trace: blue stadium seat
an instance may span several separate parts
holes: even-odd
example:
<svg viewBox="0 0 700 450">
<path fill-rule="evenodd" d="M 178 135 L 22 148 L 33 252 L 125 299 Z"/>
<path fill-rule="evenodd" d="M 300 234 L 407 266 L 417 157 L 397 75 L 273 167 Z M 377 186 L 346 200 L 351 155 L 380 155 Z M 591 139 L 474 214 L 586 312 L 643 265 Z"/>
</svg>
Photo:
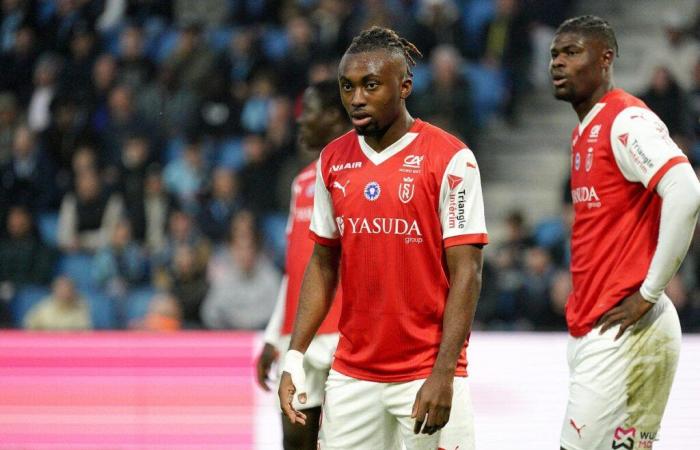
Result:
<svg viewBox="0 0 700 450">
<path fill-rule="evenodd" d="M 494 17 L 495 9 L 494 0 L 466 0 L 462 9 L 462 23 L 469 40 L 475 46 L 481 46 L 481 31 L 485 24 Z"/>
<path fill-rule="evenodd" d="M 429 64 L 419 62 L 412 70 L 413 72 L 413 91 L 416 93 L 421 93 L 426 90 L 431 80 L 430 68 Z"/>
<path fill-rule="evenodd" d="M 473 64 L 465 63 L 462 68 L 463 72 L 469 81 L 471 86 L 473 95 L 474 107 L 479 125 L 483 126 L 492 115 L 500 109 L 505 97 L 505 80 L 502 72 L 479 64 Z"/>
<path fill-rule="evenodd" d="M 545 219 L 540 222 L 535 226 L 534 233 L 534 238 L 537 245 L 546 248 L 550 248 L 565 238 L 565 229 L 561 219 L 554 216 L 553 218 Z"/>
<path fill-rule="evenodd" d="M 142 318 L 145 316 L 148 310 L 151 300 L 157 291 L 151 287 L 146 286 L 133 289 L 127 296 L 125 306 L 125 319 L 127 324 L 135 319 Z"/>
<path fill-rule="evenodd" d="M 262 48 L 267 57 L 273 60 L 277 61 L 283 58 L 287 51 L 288 45 L 288 39 L 285 30 L 280 28 L 267 28 L 264 32 L 262 39 Z"/>
<path fill-rule="evenodd" d="M 52 212 L 46 212 L 40 214 L 37 219 L 37 224 L 41 238 L 47 244 L 54 247 L 57 247 L 58 223 L 58 213 Z"/>
<path fill-rule="evenodd" d="M 264 240 L 268 248 L 272 249 L 275 264 L 281 267 L 284 266 L 286 251 L 286 233 L 287 215 L 280 213 L 273 213 L 265 216 L 262 220 L 262 227 Z"/>
<path fill-rule="evenodd" d="M 235 32 L 233 28 L 227 27 L 221 27 L 223 28 L 212 29 L 207 31 L 206 38 L 209 45 L 212 49 L 218 52 L 224 50 L 228 47 L 232 37 Z"/>
<path fill-rule="evenodd" d="M 19 288 L 10 304 L 10 312 L 12 316 L 15 327 L 22 328 L 23 321 L 25 316 L 30 309 L 51 293 L 48 287 L 36 285 L 26 285 L 20 288 Z"/>
<path fill-rule="evenodd" d="M 164 154 L 164 165 L 180 157 L 183 151 L 185 143 L 181 137 L 175 137 L 168 140 L 166 146 Z"/>
<path fill-rule="evenodd" d="M 168 29 L 160 35 L 156 42 L 155 49 L 153 57 L 157 63 L 161 63 L 168 58 L 176 46 L 179 38 L 179 32 L 175 29 Z"/>
<path fill-rule="evenodd" d="M 75 253 L 73 254 L 63 254 L 59 260 L 57 271 L 58 275 L 65 275 L 72 279 L 79 290 L 87 289 L 91 289 L 95 286 L 92 277 L 92 255 L 80 253 Z"/>
<path fill-rule="evenodd" d="M 82 289 L 81 294 L 88 305 L 93 326 L 96 329 L 115 329 L 120 328 L 118 316 L 116 309 L 115 301 L 104 293 L 96 289 Z"/>
<path fill-rule="evenodd" d="M 232 137 L 223 141 L 218 144 L 215 152 L 216 156 L 215 165 L 222 166 L 233 169 L 237 171 L 243 167 L 245 163 L 245 156 L 243 150 L 242 140 L 236 137 Z"/>
</svg>

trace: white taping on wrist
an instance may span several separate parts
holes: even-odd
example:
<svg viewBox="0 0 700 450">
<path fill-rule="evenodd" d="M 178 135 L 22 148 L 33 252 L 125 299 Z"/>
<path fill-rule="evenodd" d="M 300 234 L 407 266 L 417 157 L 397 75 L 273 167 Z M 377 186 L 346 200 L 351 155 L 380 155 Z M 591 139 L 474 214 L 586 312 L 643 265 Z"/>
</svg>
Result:
<svg viewBox="0 0 700 450">
<path fill-rule="evenodd" d="M 294 350 L 290 350 L 285 354 L 283 371 L 289 373 L 296 390 L 295 394 L 302 404 L 306 402 L 301 400 L 301 395 L 306 394 L 305 377 L 305 373 L 303 365 L 304 356 L 301 352 Z"/>
</svg>

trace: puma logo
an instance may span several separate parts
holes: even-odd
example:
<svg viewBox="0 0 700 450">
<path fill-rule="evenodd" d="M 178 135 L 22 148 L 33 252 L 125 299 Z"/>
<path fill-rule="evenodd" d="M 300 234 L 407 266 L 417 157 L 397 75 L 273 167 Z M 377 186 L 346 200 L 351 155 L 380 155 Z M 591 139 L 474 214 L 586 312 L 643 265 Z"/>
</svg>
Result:
<svg viewBox="0 0 700 450">
<path fill-rule="evenodd" d="M 586 426 L 585 424 L 580 427 L 578 427 L 575 423 L 573 419 L 570 419 L 570 423 L 571 425 L 576 431 L 580 439 L 582 438 L 581 434 L 581 430 Z"/>
<path fill-rule="evenodd" d="M 332 185 L 333 188 L 336 188 L 342 191 L 344 198 L 346 195 L 346 188 L 350 181 L 349 179 L 344 185 L 341 185 L 338 181 L 334 181 Z"/>
</svg>

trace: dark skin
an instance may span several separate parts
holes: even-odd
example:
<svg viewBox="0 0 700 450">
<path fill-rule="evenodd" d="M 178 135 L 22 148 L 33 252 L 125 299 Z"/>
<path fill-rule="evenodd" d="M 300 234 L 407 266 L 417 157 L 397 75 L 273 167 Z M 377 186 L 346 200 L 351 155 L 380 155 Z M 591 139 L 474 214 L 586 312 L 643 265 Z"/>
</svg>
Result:
<svg viewBox="0 0 700 450">
<path fill-rule="evenodd" d="M 348 125 L 346 118 L 341 115 L 337 108 L 324 108 L 318 91 L 312 86 L 306 89 L 302 102 L 302 112 L 297 121 L 301 145 L 306 150 L 317 156 L 326 144 L 347 131 Z M 283 449 L 307 450 L 316 450 L 317 444 L 321 411 L 320 407 L 306 408 L 303 413 L 310 425 L 306 427 L 295 426 L 287 418 L 283 413 Z M 279 358 L 278 348 L 266 342 L 256 362 L 256 380 L 262 389 L 269 392 L 270 388 L 268 384 L 270 371 L 273 364 Z"/>
<path fill-rule="evenodd" d="M 343 104 L 356 130 L 375 151 L 379 152 L 395 142 L 409 131 L 414 121 L 406 109 L 405 100 L 412 91 L 412 80 L 407 75 L 407 66 L 403 55 L 385 50 L 343 55 L 339 69 L 339 80 Z M 464 245 L 451 247 L 445 250 L 450 279 L 450 284 L 443 321 L 443 335 L 437 358 L 432 372 L 418 392 L 412 410 L 412 416 L 415 420 L 414 433 L 433 434 L 445 426 L 449 419 L 452 399 L 454 374 L 459 356 L 471 328 L 481 283 L 482 251 L 477 246 Z M 316 244 L 313 255 L 306 271 L 290 349 L 304 353 L 329 309 L 337 283 L 340 254 L 340 247 L 326 247 Z M 288 373 L 283 371 L 279 392 L 281 408 L 291 422 L 305 424 L 307 417 L 292 407 L 291 401 L 296 390 Z"/>
<path fill-rule="evenodd" d="M 614 87 L 612 77 L 615 52 L 602 39 L 582 33 L 568 32 L 555 35 L 550 50 L 550 73 L 556 98 L 571 103 L 581 121 L 601 98 Z M 653 307 L 653 303 L 646 301 L 638 291 L 624 299 L 616 306 L 605 313 L 597 322 L 601 334 L 613 327 L 620 325 L 614 340 L 619 339 L 628 328 L 636 323 Z"/>
</svg>

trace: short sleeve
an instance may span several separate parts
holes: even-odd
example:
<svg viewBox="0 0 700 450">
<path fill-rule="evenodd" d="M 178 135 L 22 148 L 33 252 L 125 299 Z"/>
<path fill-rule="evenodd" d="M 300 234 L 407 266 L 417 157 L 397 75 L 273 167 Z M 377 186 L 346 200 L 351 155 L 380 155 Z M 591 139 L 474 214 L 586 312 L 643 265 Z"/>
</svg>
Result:
<svg viewBox="0 0 700 450">
<path fill-rule="evenodd" d="M 648 190 L 653 190 L 660 179 L 673 165 L 688 161 L 683 153 L 670 137 L 666 126 L 657 115 L 647 109 L 639 107 L 628 107 L 619 113 L 615 119 L 611 129 L 611 145 L 616 162 L 623 176 L 630 182 L 641 182 Z"/>
<path fill-rule="evenodd" d="M 322 168 L 321 157 L 317 163 L 313 212 L 310 226 L 311 238 L 320 244 L 330 246 L 334 246 L 339 244 L 339 234 L 337 229 L 332 201 L 330 193 L 327 188 L 322 173 Z"/>
<path fill-rule="evenodd" d="M 473 154 L 470 150 L 465 148 L 454 155 L 448 164 L 444 172 L 440 189 L 439 210 L 444 243 L 445 247 L 467 244 L 488 244 L 488 237 L 485 222 L 483 200 L 479 169 Z"/>
</svg>

